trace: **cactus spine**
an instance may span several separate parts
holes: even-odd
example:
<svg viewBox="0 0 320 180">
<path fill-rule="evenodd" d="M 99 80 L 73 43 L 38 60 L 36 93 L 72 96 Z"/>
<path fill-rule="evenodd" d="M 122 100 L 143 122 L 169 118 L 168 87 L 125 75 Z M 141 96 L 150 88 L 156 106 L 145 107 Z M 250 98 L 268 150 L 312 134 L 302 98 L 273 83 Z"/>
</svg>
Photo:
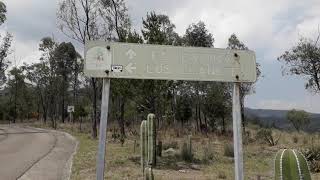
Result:
<svg viewBox="0 0 320 180">
<path fill-rule="evenodd" d="M 152 167 L 154 167 L 156 163 L 156 131 L 154 119 L 155 119 L 155 115 L 153 114 L 149 114 L 147 118 L 147 120 L 143 120 L 141 124 L 140 131 L 140 137 L 141 143 L 140 141 L 141 147 L 141 166 L 144 177 L 147 180 L 153 180 L 153 174 Z"/>
<path fill-rule="evenodd" d="M 275 160 L 275 180 L 311 180 L 311 178 L 307 162 L 304 156 L 298 151 L 290 149 L 284 149 L 279 151 L 276 155 Z"/>
<path fill-rule="evenodd" d="M 141 150 L 141 164 L 142 172 L 144 172 L 146 166 L 147 154 L 147 141 L 148 143 L 147 137 L 148 139 L 147 132 L 147 121 L 145 120 L 143 120 L 141 124 L 140 130 Z"/>
</svg>

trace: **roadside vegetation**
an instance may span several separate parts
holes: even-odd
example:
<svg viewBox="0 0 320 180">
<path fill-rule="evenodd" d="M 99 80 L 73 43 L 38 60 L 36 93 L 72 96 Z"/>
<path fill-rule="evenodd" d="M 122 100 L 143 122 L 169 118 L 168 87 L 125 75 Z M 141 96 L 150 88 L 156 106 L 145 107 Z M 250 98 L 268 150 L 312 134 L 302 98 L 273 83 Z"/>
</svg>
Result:
<svg viewBox="0 0 320 180">
<path fill-rule="evenodd" d="M 234 166 L 232 136 L 229 130 L 229 135 L 223 135 L 216 133 L 201 134 L 193 131 L 189 132 L 173 128 L 168 128 L 159 130 L 159 138 L 163 142 L 162 157 L 157 157 L 157 164 L 153 171 L 156 179 L 213 179 L 234 179 Z M 305 155 L 308 160 L 313 179 L 320 179 L 320 142 L 318 133 L 311 134 L 302 132 L 299 133 L 295 131 L 288 132 L 270 128 L 263 128 L 258 125 L 249 124 L 247 128 L 248 136 L 244 137 L 244 166 L 246 179 L 274 179 L 274 159 L 278 150 L 286 148 L 298 149 Z M 142 175 L 140 163 L 140 136 L 128 133 L 128 137 L 123 145 L 120 139 L 115 137 L 114 128 L 119 132 L 116 124 L 110 124 L 108 129 L 106 157 L 106 179 L 142 179 Z M 80 124 L 71 124 L 68 123 L 59 125 L 58 129 L 69 133 L 76 137 L 79 141 L 78 151 L 74 158 L 71 179 L 76 180 L 95 179 L 95 163 L 98 141 L 91 138 L 90 131 L 90 125 L 86 124 L 84 129 L 80 133 L 78 128 Z M 184 149 L 183 151 L 185 140 L 191 134 L 193 157 L 185 159 Z M 272 132 L 272 137 L 278 142 L 273 145 L 263 136 L 270 136 L 269 132 Z M 37 122 L 28 125 L 45 128 L 49 127 Z M 135 126 L 133 129 L 139 130 L 139 126 Z"/>
</svg>

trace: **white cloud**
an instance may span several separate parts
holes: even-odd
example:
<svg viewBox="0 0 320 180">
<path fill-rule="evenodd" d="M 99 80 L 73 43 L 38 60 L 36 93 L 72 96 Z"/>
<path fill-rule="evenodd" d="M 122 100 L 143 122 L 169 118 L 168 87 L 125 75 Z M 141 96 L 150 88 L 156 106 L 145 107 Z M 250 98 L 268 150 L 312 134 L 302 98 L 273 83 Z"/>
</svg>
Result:
<svg viewBox="0 0 320 180">
<path fill-rule="evenodd" d="M 298 36 L 302 35 L 310 37 L 314 37 L 317 31 L 317 27 L 320 23 L 320 1 L 314 0 L 305 1 L 295 0 L 272 0 L 268 1 L 262 0 L 244 0 L 240 1 L 222 0 L 203 0 L 197 3 L 194 1 L 190 0 L 185 2 L 169 14 L 172 20 L 177 25 L 177 30 L 180 34 L 184 34 L 186 27 L 191 23 L 201 20 L 205 22 L 210 30 L 213 34 L 216 40 L 215 47 L 226 47 L 228 37 L 233 33 L 237 34 L 241 40 L 245 42 L 250 47 L 254 49 L 263 49 L 268 51 L 263 59 L 267 61 L 274 61 L 277 56 L 290 47 L 298 40 Z"/>
</svg>

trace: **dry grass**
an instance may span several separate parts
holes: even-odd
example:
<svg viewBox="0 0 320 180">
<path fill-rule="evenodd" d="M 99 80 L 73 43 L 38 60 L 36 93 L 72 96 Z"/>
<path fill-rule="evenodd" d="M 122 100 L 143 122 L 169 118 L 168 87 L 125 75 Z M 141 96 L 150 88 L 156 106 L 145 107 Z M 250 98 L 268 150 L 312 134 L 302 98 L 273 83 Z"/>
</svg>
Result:
<svg viewBox="0 0 320 180">
<path fill-rule="evenodd" d="M 218 179 L 224 179 L 228 180 L 234 179 L 234 162 L 233 158 L 224 156 L 224 144 L 233 142 L 231 137 L 217 136 L 213 134 L 206 136 L 198 134 L 193 134 L 193 148 L 195 156 L 195 162 L 189 163 L 183 162 L 178 156 L 168 156 L 158 159 L 159 165 L 154 171 L 156 180 L 179 179 L 201 180 Z M 245 179 L 256 180 L 258 176 L 262 179 L 273 179 L 273 166 L 275 153 L 282 148 L 299 148 L 313 144 L 319 143 L 319 136 L 302 133 L 293 133 L 281 132 L 275 129 L 275 134 L 282 134 L 278 145 L 271 147 L 265 144 L 261 144 L 256 142 L 252 142 L 244 145 L 244 157 Z M 141 174 L 139 154 L 140 147 L 137 145 L 134 152 L 134 140 L 139 144 L 139 136 L 129 135 L 122 147 L 119 141 L 111 140 L 111 132 L 108 132 L 106 156 L 106 175 L 105 179 L 119 180 L 126 179 L 142 179 Z M 74 159 L 72 173 L 72 180 L 88 180 L 95 179 L 95 164 L 97 148 L 97 140 L 93 140 L 89 133 L 79 133 L 78 125 L 60 124 L 59 128 L 70 133 L 78 139 L 80 143 L 78 151 Z M 159 133 L 159 137 L 164 144 L 175 144 L 176 141 L 180 147 L 186 136 L 183 132 L 179 132 L 173 129 L 169 129 Z M 213 152 L 214 156 L 213 160 L 206 162 L 202 161 L 204 154 L 204 148 L 209 146 Z M 254 137 L 258 127 L 250 127 L 251 137 Z M 320 174 L 313 174 L 313 179 L 320 179 Z M 299 138 L 297 143 L 293 142 L 293 137 Z M 87 128 L 86 132 L 89 132 Z M 44 126 L 37 124 L 39 126 Z"/>
</svg>

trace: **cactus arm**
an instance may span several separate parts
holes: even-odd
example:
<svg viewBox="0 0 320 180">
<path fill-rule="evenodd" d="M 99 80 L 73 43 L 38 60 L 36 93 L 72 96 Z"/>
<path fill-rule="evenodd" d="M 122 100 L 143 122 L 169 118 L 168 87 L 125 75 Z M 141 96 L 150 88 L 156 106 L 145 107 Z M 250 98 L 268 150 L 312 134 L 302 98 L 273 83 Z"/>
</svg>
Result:
<svg viewBox="0 0 320 180">
<path fill-rule="evenodd" d="M 148 124 L 148 163 L 153 166 L 155 166 L 155 154 L 156 156 L 155 150 L 156 142 L 155 135 L 156 133 L 155 128 L 155 124 L 154 120 L 155 116 L 154 114 L 149 114 L 147 118 Z"/>
<path fill-rule="evenodd" d="M 308 166 L 306 158 L 299 152 L 297 153 L 296 153 L 300 163 L 300 167 L 302 172 L 302 176 L 303 180 L 311 180 L 311 174 L 310 176 L 309 166 Z"/>
<path fill-rule="evenodd" d="M 140 131 L 140 136 L 141 152 L 141 164 L 142 172 L 144 173 L 145 168 L 146 164 L 146 140 L 147 142 L 146 136 L 147 138 L 146 133 L 147 128 L 146 130 L 146 124 L 147 124 L 146 120 L 143 120 L 141 124 Z"/>
</svg>

